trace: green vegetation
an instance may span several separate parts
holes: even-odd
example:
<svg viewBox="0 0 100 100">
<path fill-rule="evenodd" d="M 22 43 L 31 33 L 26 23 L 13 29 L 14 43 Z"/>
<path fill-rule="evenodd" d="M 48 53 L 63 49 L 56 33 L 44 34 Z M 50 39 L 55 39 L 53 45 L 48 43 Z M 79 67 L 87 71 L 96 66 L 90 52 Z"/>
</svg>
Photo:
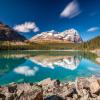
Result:
<svg viewBox="0 0 100 100">
<path fill-rule="evenodd" d="M 87 50 L 100 49 L 100 36 L 97 37 L 86 42 L 82 43 L 76 47 L 79 49 L 86 50 Z"/>
<path fill-rule="evenodd" d="M 100 47 L 100 36 L 97 37 L 89 41 L 82 43 L 35 43 L 33 42 L 29 43 L 31 42 L 24 43 L 20 45 L 14 45 L 10 44 L 13 43 L 11 41 L 6 43 L 5 41 L 5 43 L 1 41 L 0 44 L 0 50 L 66 50 L 70 49 L 81 50 L 88 50 L 99 49 Z M 4 45 L 5 44 L 7 45 Z"/>
<path fill-rule="evenodd" d="M 76 45 L 77 45 L 79 44 L 67 43 L 42 43 L 44 44 L 40 43 L 32 43 L 34 42 L 30 43 L 27 43 L 27 46 L 26 44 L 24 45 L 25 44 L 21 45 L 11 45 L 11 43 L 10 43 L 6 45 L 2 45 L 2 42 L 0 43 L 1 45 L 0 46 L 0 50 L 61 50 L 72 49 L 76 47 Z"/>
</svg>

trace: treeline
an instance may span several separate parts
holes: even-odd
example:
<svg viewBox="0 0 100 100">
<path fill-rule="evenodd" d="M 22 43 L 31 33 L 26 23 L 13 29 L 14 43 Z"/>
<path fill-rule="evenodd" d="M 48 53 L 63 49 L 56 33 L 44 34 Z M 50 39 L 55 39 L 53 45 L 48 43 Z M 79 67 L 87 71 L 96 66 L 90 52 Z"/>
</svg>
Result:
<svg viewBox="0 0 100 100">
<path fill-rule="evenodd" d="M 81 50 L 89 50 L 96 49 L 100 49 L 100 36 L 97 37 L 89 41 L 82 43 L 38 43 L 30 42 L 32 43 L 28 42 L 27 45 L 22 44 L 24 45 L 12 45 L 9 43 L 5 45 L 2 45 L 5 43 L 1 42 L 0 43 L 0 50 L 66 50 L 70 49 Z"/>
<path fill-rule="evenodd" d="M 50 44 L 37 44 L 31 43 L 33 44 L 23 45 L 0 45 L 0 50 L 62 50 L 71 49 L 75 47 L 75 45 L 73 44 L 71 44 L 67 43 L 69 44 L 61 43 L 63 44 L 56 43 L 52 44 L 54 43 Z"/>
<path fill-rule="evenodd" d="M 79 44 L 77 48 L 79 49 L 86 50 L 87 50 L 100 49 L 100 36 L 97 37 L 86 42 L 82 43 L 80 45 Z"/>
</svg>

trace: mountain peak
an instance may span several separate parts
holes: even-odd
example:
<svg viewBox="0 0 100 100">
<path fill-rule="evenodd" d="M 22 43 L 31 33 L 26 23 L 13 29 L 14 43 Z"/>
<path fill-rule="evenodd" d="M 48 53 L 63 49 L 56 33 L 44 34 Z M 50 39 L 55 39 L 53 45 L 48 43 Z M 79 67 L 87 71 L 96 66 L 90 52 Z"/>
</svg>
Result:
<svg viewBox="0 0 100 100">
<path fill-rule="evenodd" d="M 65 30 L 64 33 L 70 34 L 79 35 L 79 33 L 76 29 L 72 28 L 71 29 Z"/>
<path fill-rule="evenodd" d="M 47 32 L 51 33 L 57 33 L 57 31 L 53 30 Z"/>
<path fill-rule="evenodd" d="M 9 26 L 4 24 L 1 22 L 0 23 L 0 40 L 3 41 L 23 41 L 27 39 L 23 36 L 19 34 L 10 27 Z"/>
<path fill-rule="evenodd" d="M 57 40 L 64 42 L 62 41 L 66 42 L 77 43 L 81 43 L 82 41 L 82 40 L 78 31 L 73 28 L 66 30 L 62 32 L 57 32 L 54 30 L 49 31 L 47 32 L 43 32 L 34 36 L 29 40 L 32 41 L 36 40 L 34 41 L 39 40 L 46 40 L 44 41 L 48 40 L 52 41 L 56 40 L 59 41 Z"/>
</svg>

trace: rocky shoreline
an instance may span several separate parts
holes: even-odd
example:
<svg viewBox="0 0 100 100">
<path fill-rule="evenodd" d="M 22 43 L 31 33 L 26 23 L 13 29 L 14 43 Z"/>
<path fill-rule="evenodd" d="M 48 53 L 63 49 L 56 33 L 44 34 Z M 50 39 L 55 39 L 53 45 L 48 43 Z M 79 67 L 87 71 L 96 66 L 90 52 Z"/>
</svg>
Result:
<svg viewBox="0 0 100 100">
<path fill-rule="evenodd" d="M 98 78 L 94 76 L 87 78 L 81 78 L 83 77 L 78 78 L 73 82 L 68 82 L 62 83 L 58 80 L 52 80 L 49 78 L 37 83 L 18 83 L 20 84 L 13 83 L 6 86 L 0 86 L 0 100 L 100 100 L 100 78 Z"/>
</svg>

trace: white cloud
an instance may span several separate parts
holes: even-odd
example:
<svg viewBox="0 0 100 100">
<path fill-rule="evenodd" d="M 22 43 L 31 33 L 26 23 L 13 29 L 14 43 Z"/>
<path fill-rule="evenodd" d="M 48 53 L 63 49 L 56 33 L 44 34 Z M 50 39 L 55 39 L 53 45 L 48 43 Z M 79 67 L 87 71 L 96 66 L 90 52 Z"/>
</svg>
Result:
<svg viewBox="0 0 100 100">
<path fill-rule="evenodd" d="M 100 29 L 100 27 L 92 27 L 88 29 L 87 32 L 94 32 Z"/>
<path fill-rule="evenodd" d="M 39 30 L 39 28 L 37 26 L 34 30 L 34 32 L 38 32 Z"/>
<path fill-rule="evenodd" d="M 38 32 L 39 30 L 39 29 L 34 22 L 24 22 L 26 23 L 14 26 L 14 30 L 16 30 L 18 32 Z"/>
<path fill-rule="evenodd" d="M 79 5 L 77 1 L 75 0 L 71 2 L 70 2 L 61 13 L 60 15 L 61 17 L 72 18 L 80 14 L 81 13 Z"/>
</svg>

